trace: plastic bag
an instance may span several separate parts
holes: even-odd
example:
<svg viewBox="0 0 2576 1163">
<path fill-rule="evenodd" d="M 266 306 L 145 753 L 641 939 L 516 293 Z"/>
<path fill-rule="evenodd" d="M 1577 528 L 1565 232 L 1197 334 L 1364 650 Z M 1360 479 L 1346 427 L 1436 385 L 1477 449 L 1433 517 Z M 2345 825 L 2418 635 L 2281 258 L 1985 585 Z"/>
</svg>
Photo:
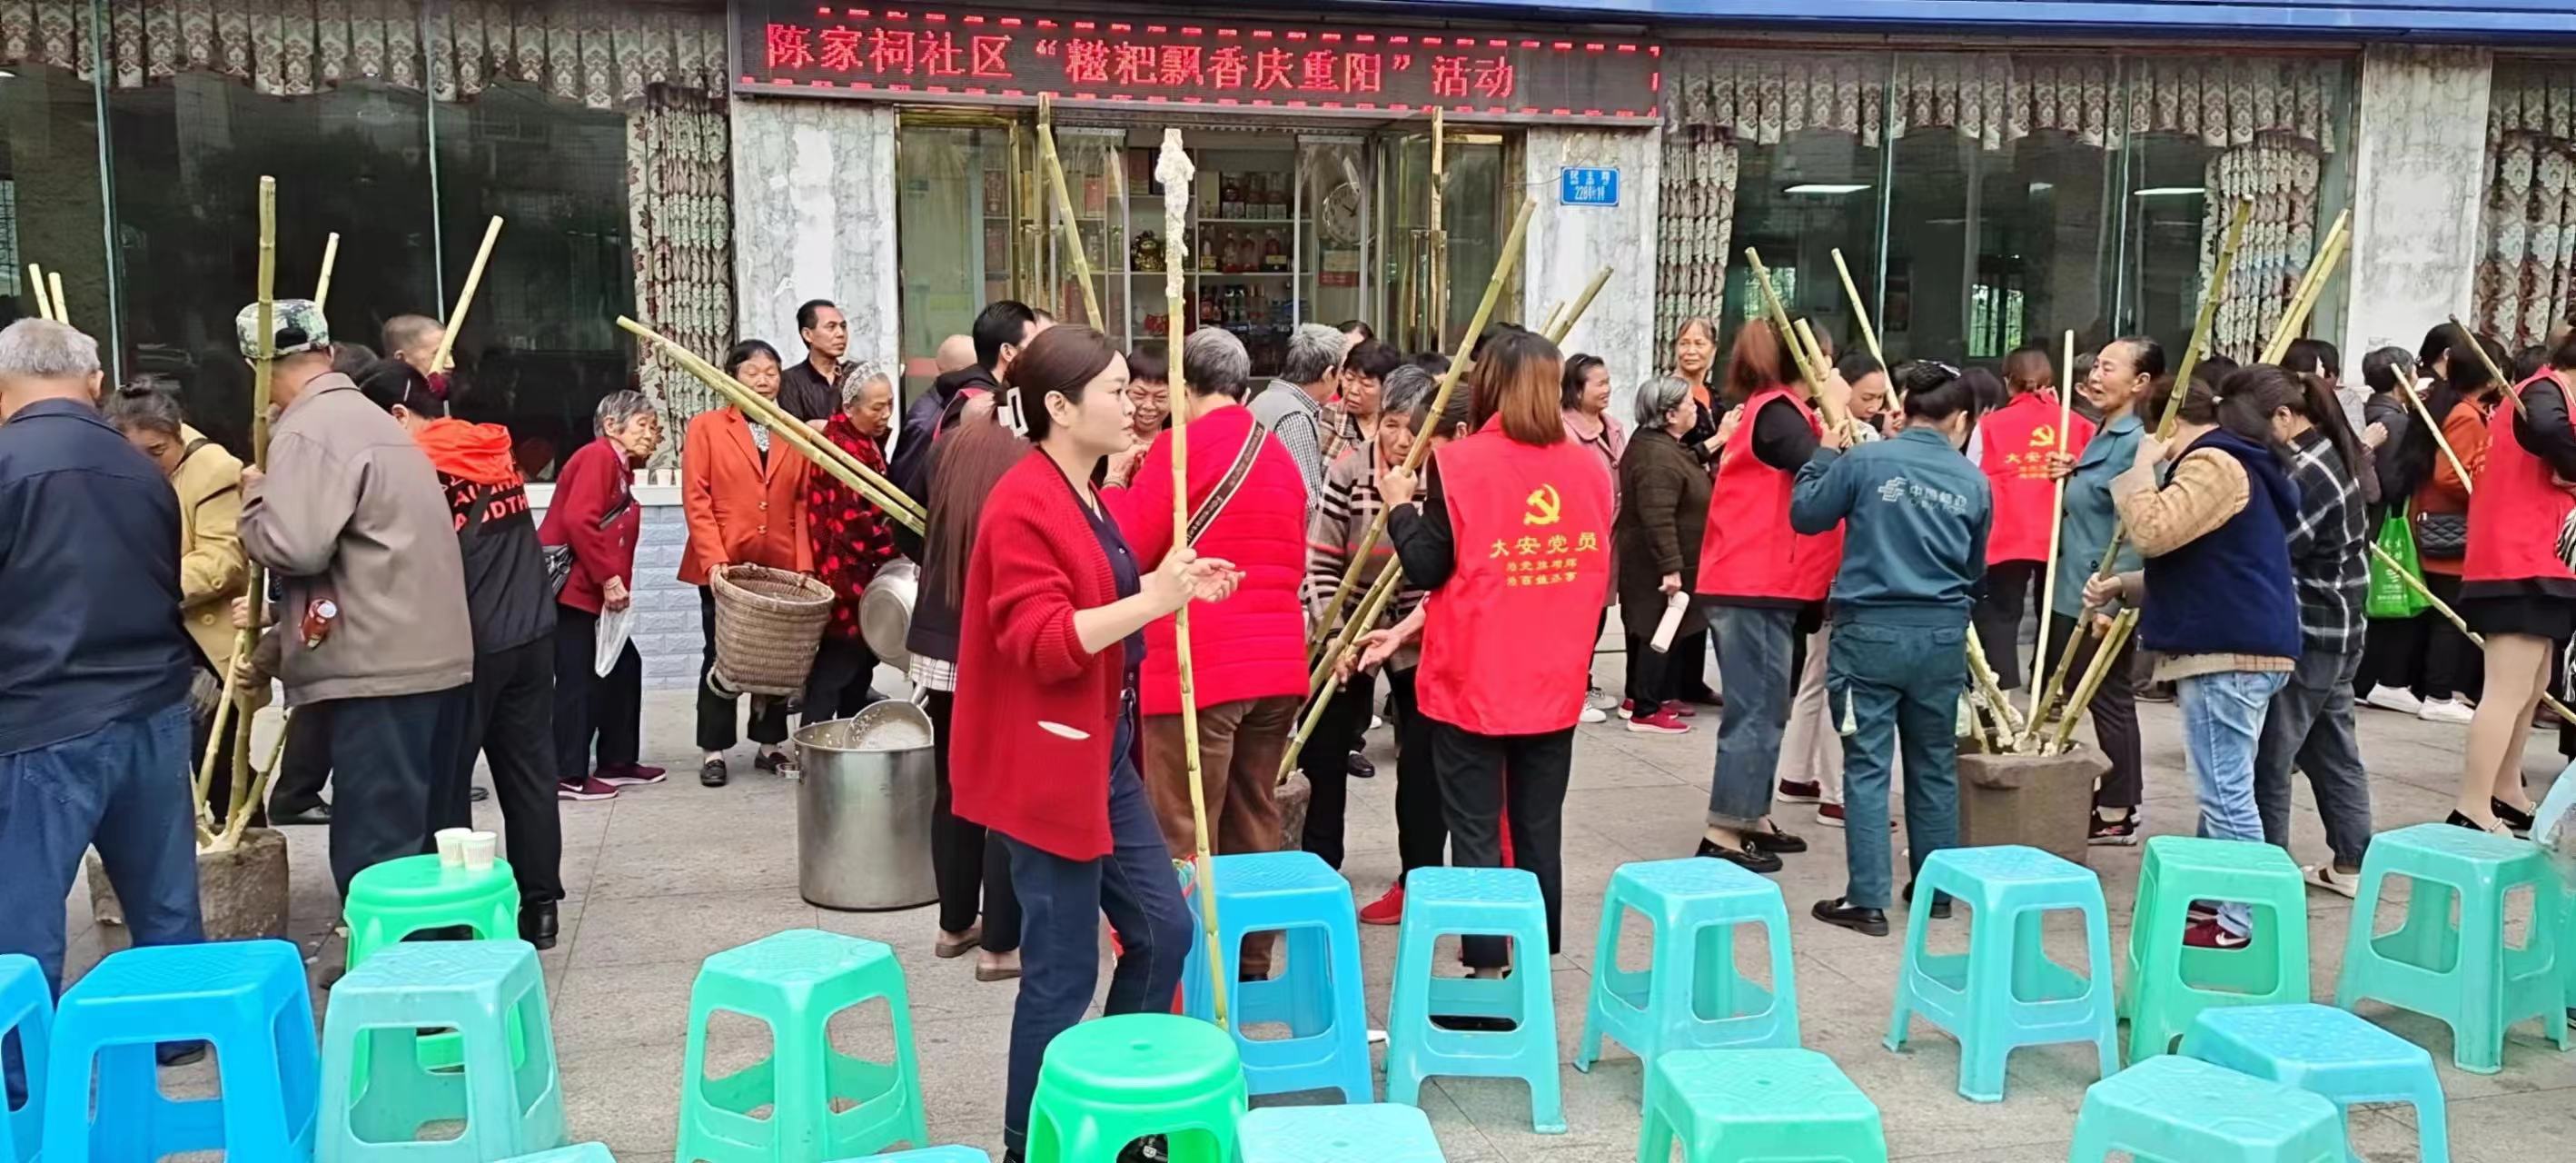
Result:
<svg viewBox="0 0 2576 1163">
<path fill-rule="evenodd" d="M 604 677 L 614 668 L 630 639 L 636 607 L 630 602 L 626 607 L 612 611 L 603 611 L 596 622 L 594 668 L 597 676 Z"/>
<path fill-rule="evenodd" d="M 2393 559 L 2419 582 L 2422 576 L 2412 528 L 2406 511 L 2390 513 L 2382 523 L 2375 540 L 2386 559 L 2375 553 L 2369 558 L 2369 583 L 2365 611 L 2368 618 L 2390 620 L 2411 618 L 2429 609 L 2429 604 L 2420 591 L 2395 572 L 2387 559 Z"/>
<path fill-rule="evenodd" d="M 2576 772 L 2576 764 L 2571 764 L 2558 778 L 2535 812 L 2531 836 L 2558 874 L 2563 885 L 2576 891 L 2576 810 Z"/>
</svg>

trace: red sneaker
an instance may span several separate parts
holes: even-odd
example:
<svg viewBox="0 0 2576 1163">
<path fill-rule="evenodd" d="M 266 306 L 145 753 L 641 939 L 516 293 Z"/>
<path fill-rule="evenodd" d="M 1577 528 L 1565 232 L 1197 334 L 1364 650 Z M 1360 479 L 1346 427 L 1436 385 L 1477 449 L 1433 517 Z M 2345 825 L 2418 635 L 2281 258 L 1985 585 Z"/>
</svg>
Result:
<svg viewBox="0 0 2576 1163">
<path fill-rule="evenodd" d="M 1635 717 L 1629 720 L 1627 728 L 1630 732 L 1672 735 L 1689 733 L 1690 728 L 1673 710 L 1668 707 L 1649 715 Z"/>
<path fill-rule="evenodd" d="M 1827 826 L 1839 828 L 1845 827 L 1847 823 L 1844 805 L 1836 803 L 1819 803 L 1816 812 L 1818 822 Z"/>
<path fill-rule="evenodd" d="M 1816 803 L 1822 800 L 1821 786 L 1818 782 L 1782 780 L 1778 785 L 1777 797 L 1780 801 L 1790 803 Z"/>
<path fill-rule="evenodd" d="M 1626 699 L 1622 698 L 1616 712 L 1618 717 L 1624 720 L 1633 718 L 1635 705 L 1633 699 Z"/>
<path fill-rule="evenodd" d="M 617 788 L 595 777 L 587 777 L 578 783 L 568 782 L 558 782 L 558 799 L 564 801 L 579 801 L 584 802 L 601 801 L 615 798 L 618 794 Z"/>
<path fill-rule="evenodd" d="M 2183 940 L 2187 947 L 2228 950 L 2242 949 L 2250 945 L 2250 936 L 2230 933 L 2213 918 L 2205 921 L 2195 921 L 2187 926 Z"/>
<path fill-rule="evenodd" d="M 1400 923 L 1403 911 L 1404 893 L 1401 881 L 1391 885 L 1379 899 L 1361 908 L 1357 915 L 1361 923 L 1376 925 L 1394 925 Z"/>
<path fill-rule="evenodd" d="M 1697 708 L 1694 704 L 1687 702 L 1668 702 L 1667 705 L 1672 707 L 1676 715 L 1684 719 L 1694 719 L 1697 714 Z"/>
<path fill-rule="evenodd" d="M 637 764 L 603 765 L 595 774 L 596 780 L 614 787 L 662 783 L 666 777 L 666 768 Z"/>
</svg>

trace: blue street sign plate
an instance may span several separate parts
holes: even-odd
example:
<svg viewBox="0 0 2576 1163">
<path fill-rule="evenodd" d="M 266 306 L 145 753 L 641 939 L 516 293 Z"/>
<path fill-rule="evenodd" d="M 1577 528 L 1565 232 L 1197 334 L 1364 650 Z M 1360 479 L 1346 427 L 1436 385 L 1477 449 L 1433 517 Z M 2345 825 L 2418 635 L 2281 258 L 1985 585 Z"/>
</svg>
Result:
<svg viewBox="0 0 2576 1163">
<path fill-rule="evenodd" d="M 1605 167 L 1562 167 L 1561 172 L 1560 203 L 1569 206 L 1596 206 L 1613 207 L 1619 204 L 1619 169 Z"/>
</svg>

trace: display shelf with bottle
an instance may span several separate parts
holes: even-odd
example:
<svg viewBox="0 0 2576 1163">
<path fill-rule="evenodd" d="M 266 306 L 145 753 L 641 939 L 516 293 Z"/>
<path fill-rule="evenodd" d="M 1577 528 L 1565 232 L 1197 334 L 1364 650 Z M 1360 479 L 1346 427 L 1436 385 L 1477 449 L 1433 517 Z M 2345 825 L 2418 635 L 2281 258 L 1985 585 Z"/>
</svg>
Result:
<svg viewBox="0 0 2576 1163">
<path fill-rule="evenodd" d="M 1220 326 L 1243 337 L 1257 377 L 1274 373 L 1284 352 L 1286 335 L 1300 316 L 1299 280 L 1296 269 L 1297 208 L 1293 180 L 1294 154 L 1269 144 L 1244 149 L 1229 142 L 1192 149 L 1198 168 L 1184 222 L 1187 253 L 1179 258 L 1187 276 L 1184 318 L 1189 327 Z M 1106 271 L 1108 281 L 1130 288 L 1125 316 L 1127 342 L 1167 341 L 1167 308 L 1161 284 L 1172 257 L 1161 186 L 1151 175 L 1158 151 L 1139 134 L 1125 151 L 1126 180 L 1123 210 L 1127 226 L 1122 266 Z"/>
</svg>

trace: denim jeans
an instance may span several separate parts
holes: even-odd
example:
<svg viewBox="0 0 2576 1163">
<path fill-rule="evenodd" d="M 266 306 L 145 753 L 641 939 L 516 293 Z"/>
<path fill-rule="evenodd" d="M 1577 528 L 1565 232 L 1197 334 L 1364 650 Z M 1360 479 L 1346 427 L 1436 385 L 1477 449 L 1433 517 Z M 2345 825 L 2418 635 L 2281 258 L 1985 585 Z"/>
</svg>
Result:
<svg viewBox="0 0 2576 1163">
<path fill-rule="evenodd" d="M 1011 882 L 1021 909 L 1020 944 L 1023 968 L 1009 1041 L 1004 1142 L 1013 1153 L 1025 1149 L 1030 1107 L 1046 1045 L 1081 1019 L 1091 1003 L 1099 969 L 1099 918 L 1105 913 L 1122 944 L 1103 1008 L 1104 1016 L 1167 1010 L 1192 942 L 1192 919 L 1181 897 L 1172 858 L 1137 771 L 1122 746 L 1109 786 L 1108 813 L 1114 851 L 1094 860 L 1068 860 L 997 832 L 992 833 L 1010 852 Z"/>
<path fill-rule="evenodd" d="M 2187 757 L 2202 810 L 2198 831 L 2202 837 L 2260 842 L 2265 838 L 2254 790 L 2255 759 L 2268 707 L 2273 696 L 2289 681 L 2285 672 L 2226 671 L 2178 679 L 2177 700 L 2182 716 Z M 2249 931 L 2248 910 L 2244 905 L 2222 905 L 2219 912 L 2220 927 L 2241 936 Z"/>
<path fill-rule="evenodd" d="M 2357 638 L 2341 653 L 2310 649 L 2303 653 L 2285 685 L 2272 697 L 2264 722 L 2255 769 L 2255 793 L 2266 841 L 2286 848 L 2289 841 L 2292 769 L 2304 770 L 2311 785 L 2333 858 L 2339 865 L 2358 868 L 2368 845 L 2372 824 L 2367 772 L 2357 744 L 2354 726 L 2354 683 L 2364 656 L 2362 639 Z"/>
<path fill-rule="evenodd" d="M 1826 679 L 1827 715 L 1844 737 L 1848 905 L 1884 909 L 1893 905 L 1889 827 L 1890 761 L 1902 747 L 1909 880 L 1933 851 L 1956 847 L 1958 820 L 1956 705 L 1966 680 L 1966 623 L 1938 626 L 1908 623 L 1836 620 L 1829 641 Z"/>
<path fill-rule="evenodd" d="M 1791 660 L 1796 647 L 1796 609 L 1711 604 L 1708 613 L 1715 639 L 1724 698 L 1707 821 L 1714 826 L 1744 829 L 1770 814 L 1782 738 L 1796 681 Z"/>
</svg>

